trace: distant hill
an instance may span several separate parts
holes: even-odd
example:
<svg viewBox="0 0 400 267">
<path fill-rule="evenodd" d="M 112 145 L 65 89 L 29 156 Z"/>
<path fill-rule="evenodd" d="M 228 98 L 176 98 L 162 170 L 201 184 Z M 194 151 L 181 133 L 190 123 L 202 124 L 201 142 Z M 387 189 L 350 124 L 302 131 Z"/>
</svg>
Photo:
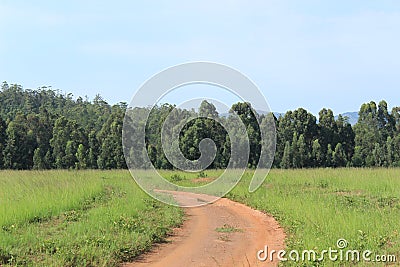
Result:
<svg viewBox="0 0 400 267">
<path fill-rule="evenodd" d="M 276 118 L 278 118 L 282 116 L 282 118 L 285 114 L 286 113 L 274 112 L 273 112 Z"/>
<path fill-rule="evenodd" d="M 358 117 L 358 112 L 347 112 L 340 115 L 344 116 L 342 117 L 346 117 L 348 118 L 348 122 L 352 125 L 355 125 L 357 123 L 358 119 L 359 115 Z M 337 117 L 339 116 L 335 116 L 335 119 L 339 118 Z"/>
</svg>

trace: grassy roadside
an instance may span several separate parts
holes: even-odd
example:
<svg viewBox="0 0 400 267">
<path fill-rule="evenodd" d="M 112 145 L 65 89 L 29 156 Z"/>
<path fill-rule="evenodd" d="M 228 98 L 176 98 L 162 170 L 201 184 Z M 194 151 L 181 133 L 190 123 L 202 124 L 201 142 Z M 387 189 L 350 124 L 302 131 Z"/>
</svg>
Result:
<svg viewBox="0 0 400 267">
<path fill-rule="evenodd" d="M 180 209 L 162 204 L 150 198 L 136 186 L 128 171 L 55 171 L 33 172 L 2 171 L 0 177 L 0 265 L 29 266 L 116 266 L 121 262 L 131 260 L 138 255 L 149 249 L 153 243 L 161 241 L 167 234 L 170 228 L 179 225 L 182 221 L 183 214 Z"/>
<path fill-rule="evenodd" d="M 178 208 L 167 206 L 151 199 L 136 186 L 128 171 L 57 171 L 35 172 L 1 171 L 0 179 L 0 265 L 29 266 L 115 266 L 124 261 L 129 261 L 150 248 L 153 243 L 162 240 L 170 228 L 180 224 L 183 216 L 182 211 Z M 288 235 L 286 242 L 288 250 L 297 250 L 312 249 L 318 252 L 331 247 L 335 249 L 337 240 L 343 238 L 347 240 L 349 249 L 370 250 L 377 254 L 395 254 L 400 261 L 400 169 L 316 169 L 311 170 L 272 170 L 263 185 L 254 193 L 249 193 L 247 188 L 253 172 L 247 171 L 239 184 L 226 197 L 245 204 L 273 215 L 285 229 Z M 161 171 L 162 175 L 175 183 L 188 186 L 200 185 L 208 183 L 220 175 L 221 170 L 208 170 L 202 173 L 187 173 L 172 171 Z M 322 262 L 285 262 L 283 266 L 384 266 L 377 263 L 332 262 L 326 260 Z M 228 227 L 215 231 L 234 231 Z"/>
<path fill-rule="evenodd" d="M 314 250 L 319 253 L 325 249 L 337 249 L 337 240 L 344 239 L 349 243 L 346 249 L 363 251 L 367 249 L 372 251 L 374 255 L 397 255 L 397 264 L 400 264 L 400 169 L 305 169 L 303 170 L 272 170 L 263 185 L 254 193 L 248 193 L 248 186 L 252 175 L 252 171 L 247 171 L 239 183 L 226 197 L 273 215 L 284 228 L 288 236 L 286 241 L 287 251 L 293 250 Z M 282 266 L 385 266 L 385 263 L 374 263 L 341 261 L 331 262 L 325 256 L 325 261 L 285 262 Z M 211 181 L 206 178 L 194 177 L 193 174 L 175 173 L 166 173 L 168 178 L 178 174 L 182 179 L 178 183 L 182 185 L 200 185 Z M 222 171 L 206 170 L 205 177 L 217 177 Z"/>
<path fill-rule="evenodd" d="M 240 183 L 227 197 L 268 213 L 272 214 L 286 230 L 288 237 L 286 241 L 288 251 L 294 249 L 300 251 L 307 249 L 319 252 L 330 247 L 337 250 L 336 240 L 343 238 L 349 243 L 346 249 L 371 250 L 375 254 L 390 255 L 395 254 L 399 264 L 400 258 L 400 169 L 321 169 L 317 170 L 272 170 L 263 186 L 251 195 L 247 190 L 250 177 L 249 172 Z M 286 262 L 283 266 L 384 266 L 377 263 L 339 261 L 333 262 L 326 260 L 322 262 Z"/>
</svg>

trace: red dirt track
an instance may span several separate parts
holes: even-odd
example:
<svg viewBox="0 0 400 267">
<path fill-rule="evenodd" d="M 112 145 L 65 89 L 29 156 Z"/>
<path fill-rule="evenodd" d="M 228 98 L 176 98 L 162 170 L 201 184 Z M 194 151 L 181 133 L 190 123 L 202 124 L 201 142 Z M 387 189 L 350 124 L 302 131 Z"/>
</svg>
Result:
<svg viewBox="0 0 400 267">
<path fill-rule="evenodd" d="M 141 256 L 135 262 L 124 264 L 125 267 L 142 266 L 164 267 L 213 266 L 224 266 L 228 267 L 245 266 L 277 266 L 278 262 L 262 262 L 257 259 L 257 252 L 267 245 L 269 250 L 279 250 L 284 248 L 285 233 L 274 218 L 244 205 L 225 198 L 223 198 L 211 204 L 193 208 L 185 208 L 186 219 L 182 227 L 174 230 L 171 236 L 166 243 L 156 245 L 152 251 Z M 198 195 L 190 193 L 179 193 L 173 192 L 175 198 L 180 204 L 190 205 L 204 201 L 205 195 Z M 223 233 L 215 230 L 227 226 L 231 231 Z"/>
</svg>

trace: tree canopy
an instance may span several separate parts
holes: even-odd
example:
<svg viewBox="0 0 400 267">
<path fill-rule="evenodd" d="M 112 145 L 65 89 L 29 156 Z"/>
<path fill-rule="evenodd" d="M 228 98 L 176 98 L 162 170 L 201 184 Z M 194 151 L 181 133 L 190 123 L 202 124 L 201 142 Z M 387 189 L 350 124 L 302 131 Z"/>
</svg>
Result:
<svg viewBox="0 0 400 267">
<path fill-rule="evenodd" d="M 363 103 L 360 108 L 358 121 L 353 127 L 344 116 L 339 115 L 336 120 L 332 110 L 324 108 L 319 113 L 318 119 L 302 107 L 277 118 L 271 114 L 258 114 L 249 103 L 233 103 L 229 115 L 221 116 L 212 103 L 203 100 L 197 114 L 195 110 L 177 109 L 174 105 L 164 104 L 153 108 L 147 121 L 141 120 L 133 122 L 138 125 L 146 125 L 146 151 L 155 168 L 172 169 L 173 165 L 166 158 L 161 142 L 161 129 L 167 117 L 177 129 L 187 118 L 196 117 L 180 128 L 178 144 L 184 156 L 191 161 L 200 158 L 199 142 L 205 138 L 211 138 L 216 146 L 216 155 L 209 168 L 225 168 L 228 164 L 231 154 L 231 141 L 227 132 L 220 122 L 233 125 L 232 113 L 237 114 L 245 126 L 249 139 L 250 153 L 247 166 L 254 169 L 260 159 L 262 142 L 260 126 L 275 121 L 277 142 L 273 168 L 350 167 L 383 167 L 400 166 L 400 106 L 389 110 L 386 101 Z M 76 99 L 70 94 L 65 94 L 50 87 L 42 87 L 35 90 L 24 90 L 21 85 L 2 83 L 0 91 L 0 169 L 87 169 L 110 169 L 127 168 L 124 156 L 122 142 L 122 133 L 124 117 L 127 107 L 126 103 L 110 105 L 99 94 L 91 101 L 80 97 Z M 145 168 L 149 166 L 140 165 L 143 160 L 137 157 L 138 166 Z M 143 112 L 143 108 L 135 108 L 135 112 Z M 237 139 L 243 141 L 242 136 Z"/>
</svg>

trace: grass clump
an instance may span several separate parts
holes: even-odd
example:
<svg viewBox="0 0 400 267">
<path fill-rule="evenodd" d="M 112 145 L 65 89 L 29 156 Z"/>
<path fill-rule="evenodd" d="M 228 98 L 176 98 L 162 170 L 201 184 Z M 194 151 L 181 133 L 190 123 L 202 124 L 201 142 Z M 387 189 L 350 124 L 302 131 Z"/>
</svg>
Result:
<svg viewBox="0 0 400 267">
<path fill-rule="evenodd" d="M 1 171 L 0 176 L 1 189 L 0 194 L 0 265 L 5 266 L 116 266 L 125 261 L 129 261 L 151 248 L 153 243 L 162 241 L 168 234 L 169 230 L 182 222 L 183 213 L 179 208 L 168 206 L 152 199 L 139 189 L 131 177 L 128 171 L 64 171 L 22 172 Z"/>
<path fill-rule="evenodd" d="M 227 233 L 242 232 L 242 229 L 236 228 L 228 224 L 225 224 L 221 227 L 219 227 L 214 230 L 220 233 Z"/>
</svg>

